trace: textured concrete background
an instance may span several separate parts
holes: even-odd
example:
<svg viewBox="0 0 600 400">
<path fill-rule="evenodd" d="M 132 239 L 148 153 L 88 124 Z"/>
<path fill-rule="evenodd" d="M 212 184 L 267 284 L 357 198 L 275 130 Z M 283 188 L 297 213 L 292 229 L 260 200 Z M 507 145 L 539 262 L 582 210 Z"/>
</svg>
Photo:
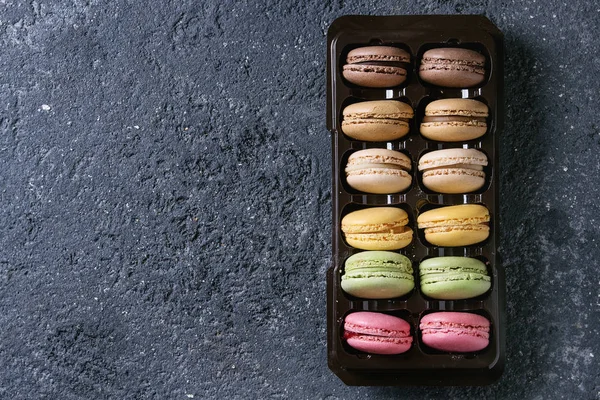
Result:
<svg viewBox="0 0 600 400">
<path fill-rule="evenodd" d="M 29 1 L 0 0 L 0 355 L 0 399 L 91 399 L 288 398 L 311 399 L 398 398 L 599 399 L 600 315 L 598 283 L 600 188 L 600 132 L 598 122 L 600 6 L 590 1 L 346 1 L 210 2 L 171 0 L 145 2 L 85 0 Z M 327 25 L 343 14 L 409 14 L 414 13 L 485 13 L 506 35 L 506 129 L 501 141 L 501 248 L 507 271 L 507 369 L 500 383 L 484 388 L 347 388 L 326 367 L 325 273 L 330 259 L 330 136 L 325 126 L 325 58 Z"/>
</svg>

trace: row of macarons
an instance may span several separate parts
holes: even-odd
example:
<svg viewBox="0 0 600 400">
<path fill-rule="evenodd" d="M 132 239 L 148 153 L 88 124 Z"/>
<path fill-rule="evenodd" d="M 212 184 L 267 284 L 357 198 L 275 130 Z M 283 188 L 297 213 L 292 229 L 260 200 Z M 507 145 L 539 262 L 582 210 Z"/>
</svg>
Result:
<svg viewBox="0 0 600 400">
<path fill-rule="evenodd" d="M 341 220 L 341 228 L 346 243 L 353 248 L 364 250 L 380 250 L 389 251 L 398 250 L 408 246 L 413 240 L 413 231 L 409 225 L 409 217 L 407 212 L 399 207 L 377 206 L 364 208 L 347 213 Z M 420 213 L 417 217 L 417 228 L 424 230 L 424 238 L 428 245 L 444 247 L 454 247 L 475 245 L 484 241 L 489 237 L 490 229 L 489 225 L 490 219 L 489 210 L 482 204 L 461 204 L 450 206 L 442 206 Z"/>
<path fill-rule="evenodd" d="M 344 292 L 355 298 L 373 300 L 387 300 L 401 298 L 411 293 L 415 287 L 413 264 L 409 258 L 399 253 L 387 251 L 364 251 L 351 256 L 345 261 L 343 271 L 341 275 L 341 287 Z M 424 259 L 418 265 L 419 284 L 421 294 L 430 299 L 437 300 L 465 300 L 482 296 L 490 290 L 492 283 L 485 263 L 478 258 L 458 256 L 442 256 Z"/>
<path fill-rule="evenodd" d="M 449 148 L 423 153 L 419 159 L 417 168 L 420 174 L 422 185 L 431 192 L 446 194 L 465 194 L 478 191 L 484 187 L 486 176 L 484 169 L 488 164 L 488 158 L 486 154 L 479 150 L 471 148 Z M 370 148 L 352 152 L 348 158 L 344 169 L 347 183 L 352 189 L 360 192 L 376 194 L 390 194 L 403 192 L 411 187 L 413 179 L 411 174 L 412 168 L 411 158 L 403 152 L 389 149 L 377 148 Z"/>
<path fill-rule="evenodd" d="M 450 353 L 473 353 L 483 350 L 489 346 L 490 328 L 490 320 L 484 316 L 473 312 L 463 312 L 443 311 L 424 314 L 419 321 L 417 335 L 425 346 L 438 351 Z M 361 352 L 369 354 L 393 355 L 408 352 L 413 346 L 413 337 L 410 323 L 398 316 L 383 313 L 367 311 L 356 311 L 346 315 L 343 322 L 343 340 L 351 347 Z"/>
<path fill-rule="evenodd" d="M 419 133 L 426 139 L 439 142 L 464 142 L 477 139 L 486 134 L 488 128 L 487 121 L 489 114 L 489 109 L 487 105 L 479 100 L 464 98 L 446 98 L 432 101 L 425 106 L 424 115 L 419 122 Z M 410 131 L 410 122 L 414 117 L 415 113 L 411 105 L 399 100 L 376 100 L 362 101 L 350 104 L 343 108 L 342 115 L 341 129 L 344 134 L 351 139 L 368 142 L 387 142 L 399 140 L 407 136 Z"/>
<path fill-rule="evenodd" d="M 347 82 L 361 87 L 374 88 L 388 88 L 401 85 L 407 80 L 408 72 L 412 69 L 410 53 L 400 47 L 394 46 L 362 46 L 349 51 L 346 57 L 346 62 L 342 68 L 342 75 Z M 486 56 L 475 50 L 458 47 L 439 47 L 426 50 L 417 61 L 418 76 L 422 81 L 432 85 L 450 88 L 467 88 L 483 84 L 486 76 Z"/>
</svg>

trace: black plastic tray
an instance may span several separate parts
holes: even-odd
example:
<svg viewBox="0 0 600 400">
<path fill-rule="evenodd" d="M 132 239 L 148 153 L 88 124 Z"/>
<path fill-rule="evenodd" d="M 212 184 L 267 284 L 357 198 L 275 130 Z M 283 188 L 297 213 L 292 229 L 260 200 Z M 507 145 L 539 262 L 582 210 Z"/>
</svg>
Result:
<svg viewBox="0 0 600 400">
<path fill-rule="evenodd" d="M 332 201 L 333 207 L 332 246 L 332 264 L 327 273 L 328 362 L 330 369 L 348 385 L 485 385 L 495 382 L 503 373 L 505 353 L 505 283 L 504 272 L 497 250 L 499 197 L 498 188 L 498 139 L 503 127 L 503 34 L 484 16 L 443 16 L 345 16 L 334 20 L 328 32 L 327 75 L 327 126 L 332 134 Z M 346 244 L 339 225 L 342 217 L 352 210 L 381 205 L 393 205 L 405 209 L 409 215 L 409 225 L 415 233 L 413 242 L 399 252 L 412 260 L 415 271 L 415 291 L 403 298 L 388 300 L 364 300 L 351 297 L 342 291 L 340 281 L 345 259 L 360 251 Z M 479 149 L 488 155 L 487 180 L 483 189 L 476 193 L 463 195 L 444 195 L 432 193 L 422 187 L 417 167 L 418 158 L 425 151 L 466 146 Z M 477 257 L 485 262 L 492 278 L 492 289 L 476 299 L 453 301 L 430 300 L 421 294 L 418 273 L 419 261 L 425 257 L 450 255 Z M 353 151 L 373 147 L 382 147 L 401 151 L 409 155 L 413 162 L 413 183 L 409 190 L 401 194 L 381 195 L 359 193 L 346 185 L 344 169 L 347 158 Z M 453 205 L 465 203 L 482 203 L 491 211 L 490 236 L 485 242 L 472 246 L 452 248 L 435 247 L 426 243 L 422 232 L 416 227 L 416 217 L 422 212 L 440 205 Z M 451 354 L 433 351 L 422 344 L 417 324 L 424 312 L 443 311 L 469 311 L 484 315 L 491 320 L 490 345 L 479 353 Z M 411 105 L 415 111 L 410 133 L 398 141 L 383 143 L 370 143 L 353 140 L 341 133 L 342 109 L 352 102 L 397 98 Z M 474 98 L 489 106 L 488 131 L 482 138 L 462 143 L 442 143 L 426 139 L 419 134 L 419 126 L 428 102 L 443 98 Z M 375 311 L 400 316 L 411 324 L 414 341 L 410 351 L 399 355 L 372 355 L 361 353 L 347 346 L 342 339 L 342 325 L 345 315 L 354 311 Z M 389 44 L 402 47 L 411 53 L 411 67 L 406 82 L 398 87 L 387 89 L 374 89 L 357 87 L 345 81 L 341 74 L 347 53 L 358 46 Z M 449 46 L 477 49 L 487 57 L 486 79 L 479 87 L 467 89 L 449 89 L 436 87 L 420 81 L 417 74 L 421 54 L 431 48 Z"/>
</svg>

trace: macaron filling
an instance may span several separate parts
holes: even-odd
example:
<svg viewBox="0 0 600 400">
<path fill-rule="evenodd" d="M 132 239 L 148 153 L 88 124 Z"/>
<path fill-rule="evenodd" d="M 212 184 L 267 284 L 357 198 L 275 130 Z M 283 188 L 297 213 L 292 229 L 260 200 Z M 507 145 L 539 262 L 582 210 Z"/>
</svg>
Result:
<svg viewBox="0 0 600 400">
<path fill-rule="evenodd" d="M 466 116 L 451 115 L 443 116 L 428 116 L 426 115 L 423 119 L 422 123 L 446 122 L 461 122 L 479 124 L 483 123 L 484 125 L 486 122 L 486 117 Z"/>
<path fill-rule="evenodd" d="M 424 231 L 426 235 L 434 233 L 439 233 L 457 231 L 489 231 L 489 227 L 485 222 L 480 224 L 471 224 L 459 225 L 461 224 L 453 225 L 448 225 L 425 228 Z"/>
<path fill-rule="evenodd" d="M 472 326 L 447 322 L 444 323 L 438 322 L 433 323 L 421 324 L 421 331 L 423 335 L 428 334 L 441 333 L 450 334 L 458 336 L 466 336 L 473 337 L 473 336 L 485 339 L 489 339 L 489 327 L 479 326 Z"/>
<path fill-rule="evenodd" d="M 491 278 L 489 276 L 481 274 L 482 273 L 461 271 L 460 270 L 455 272 L 445 272 L 437 274 L 428 274 L 425 276 L 421 275 L 421 284 L 433 284 L 442 282 L 455 281 L 463 281 L 467 280 L 491 282 Z"/>
<path fill-rule="evenodd" d="M 399 68 L 405 70 L 410 67 L 410 64 L 407 62 L 392 61 L 366 60 L 365 61 L 355 62 L 347 64 L 343 67 L 346 69 L 353 66 L 369 66 L 390 67 Z"/>
<path fill-rule="evenodd" d="M 387 64 L 391 63 L 402 64 L 408 66 L 410 65 L 410 56 L 390 55 L 383 55 L 369 54 L 371 55 L 349 56 L 347 58 L 347 63 L 352 64 L 356 64 L 378 62 L 383 62 Z"/>
<path fill-rule="evenodd" d="M 485 75 L 485 61 L 470 60 L 452 59 L 445 58 L 423 57 L 419 71 L 436 70 L 452 70 L 465 71 L 482 75 Z"/>
<path fill-rule="evenodd" d="M 394 124 L 398 121 L 410 122 L 410 118 L 405 116 L 405 114 L 380 114 L 358 113 L 356 114 L 349 114 L 345 115 L 343 123 L 372 123 L 375 121 L 378 123 L 387 123 Z"/>
<path fill-rule="evenodd" d="M 365 162 L 364 164 L 357 163 L 353 165 L 349 163 L 345 170 L 347 174 L 352 175 L 357 175 L 361 174 L 361 171 L 370 170 L 378 170 L 378 169 L 403 171 L 406 172 L 402 166 L 394 164 L 374 163 Z"/>
<path fill-rule="evenodd" d="M 427 221 L 422 221 L 418 222 L 419 228 L 428 228 L 451 227 L 455 227 L 459 226 L 462 227 L 474 225 L 479 225 L 486 226 L 490 219 L 488 214 L 481 217 L 452 218 L 441 219 L 437 220 Z"/>
</svg>

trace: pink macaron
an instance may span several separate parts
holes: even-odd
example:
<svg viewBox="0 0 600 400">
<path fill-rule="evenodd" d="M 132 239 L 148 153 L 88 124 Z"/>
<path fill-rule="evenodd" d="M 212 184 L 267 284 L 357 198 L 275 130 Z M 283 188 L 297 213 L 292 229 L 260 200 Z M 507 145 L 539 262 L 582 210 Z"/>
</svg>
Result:
<svg viewBox="0 0 600 400">
<path fill-rule="evenodd" d="M 409 323 L 402 319 L 391 315 L 373 312 L 355 312 L 346 316 L 344 324 L 344 338 L 349 346 L 361 351 L 372 354 L 398 354 L 403 353 L 409 350 L 413 341 L 410 331 L 410 327 Z"/>
<path fill-rule="evenodd" d="M 434 349 L 447 352 L 458 352 L 462 353 L 479 351 L 487 347 L 489 343 L 489 339 L 490 323 L 488 319 L 480 315 L 466 312 L 437 312 L 428 314 L 421 319 L 420 324 L 420 329 L 423 343 Z"/>
</svg>

